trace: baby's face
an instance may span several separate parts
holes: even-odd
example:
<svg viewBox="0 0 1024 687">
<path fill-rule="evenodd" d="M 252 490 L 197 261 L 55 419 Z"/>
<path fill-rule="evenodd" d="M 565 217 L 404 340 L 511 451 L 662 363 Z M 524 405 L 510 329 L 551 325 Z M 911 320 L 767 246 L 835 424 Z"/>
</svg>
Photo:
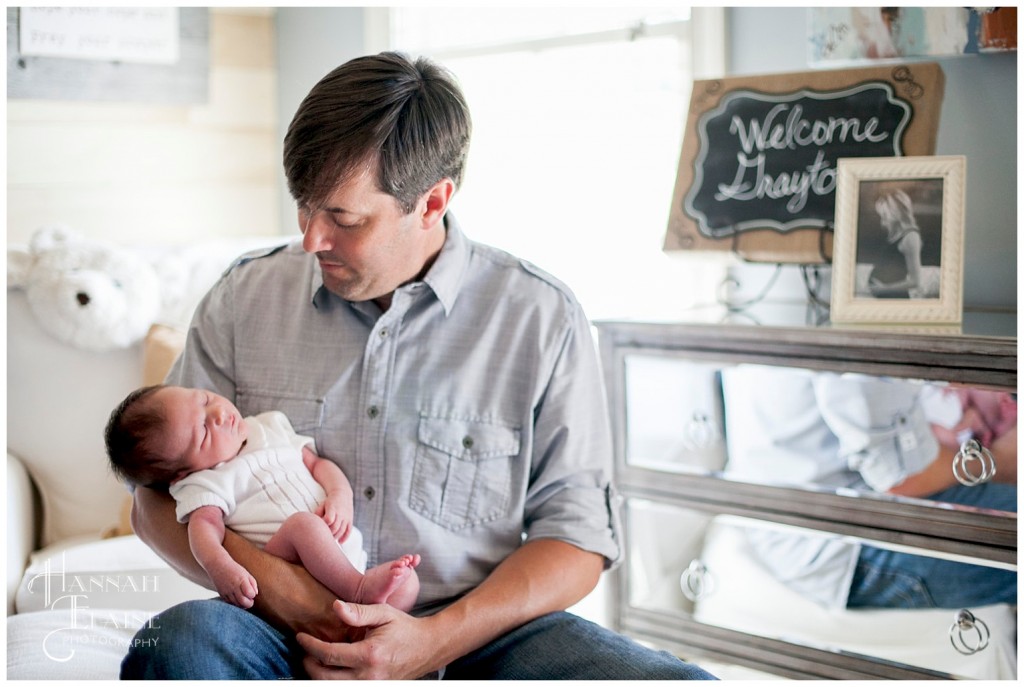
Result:
<svg viewBox="0 0 1024 687">
<path fill-rule="evenodd" d="M 158 410 L 166 419 L 165 439 L 169 455 L 182 455 L 183 461 L 180 470 L 172 483 L 193 472 L 213 467 L 238 455 L 248 435 L 248 427 L 237 408 L 224 397 L 207 390 L 176 387 L 169 387 L 156 391 L 153 400 Z"/>
</svg>

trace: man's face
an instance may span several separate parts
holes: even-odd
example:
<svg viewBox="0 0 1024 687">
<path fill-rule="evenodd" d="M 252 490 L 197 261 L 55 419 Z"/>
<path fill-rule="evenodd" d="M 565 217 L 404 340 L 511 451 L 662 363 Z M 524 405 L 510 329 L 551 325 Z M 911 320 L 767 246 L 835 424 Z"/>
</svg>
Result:
<svg viewBox="0 0 1024 687">
<path fill-rule="evenodd" d="M 364 170 L 342 186 L 329 197 L 321 210 L 310 214 L 307 208 L 300 208 L 298 215 L 304 250 L 315 255 L 319 262 L 325 287 L 334 294 L 351 301 L 364 301 L 389 297 L 395 289 L 418 276 L 429 256 L 424 252 L 430 232 L 421 231 L 418 208 L 408 215 L 403 213 L 396 199 L 378 190 L 372 167 Z"/>
</svg>

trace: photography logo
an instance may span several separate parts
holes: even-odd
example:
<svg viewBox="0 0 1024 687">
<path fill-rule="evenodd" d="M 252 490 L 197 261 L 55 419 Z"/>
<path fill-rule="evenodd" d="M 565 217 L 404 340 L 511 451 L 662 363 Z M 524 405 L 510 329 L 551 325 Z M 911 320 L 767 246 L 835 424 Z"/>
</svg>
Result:
<svg viewBox="0 0 1024 687">
<path fill-rule="evenodd" d="M 41 572 L 29 579 L 26 590 L 30 594 L 42 594 L 44 609 L 66 612 L 68 618 L 63 625 L 46 633 L 43 638 L 43 652 L 50 660 L 65 663 L 75 657 L 76 647 L 99 644 L 120 646 L 126 653 L 130 646 L 141 642 L 156 643 L 158 639 L 141 640 L 132 637 L 140 627 L 157 628 L 153 614 L 145 611 L 110 608 L 108 602 L 97 608 L 90 607 L 90 598 L 113 595 L 158 593 L 160 580 L 157 575 L 105 573 L 67 573 L 65 554 L 61 554 L 58 565 L 54 565 L 55 558 L 47 558 Z M 132 603 L 124 604 L 124 599 L 119 599 L 119 605 L 131 607 Z"/>
</svg>

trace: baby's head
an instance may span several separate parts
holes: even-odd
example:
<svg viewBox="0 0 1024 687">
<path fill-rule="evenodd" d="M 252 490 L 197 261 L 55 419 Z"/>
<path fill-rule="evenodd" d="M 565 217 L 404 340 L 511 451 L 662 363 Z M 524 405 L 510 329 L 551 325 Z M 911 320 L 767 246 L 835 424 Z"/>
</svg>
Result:
<svg viewBox="0 0 1024 687">
<path fill-rule="evenodd" d="M 106 447 L 113 471 L 121 480 L 137 485 L 163 489 L 194 471 L 213 467 L 237 455 L 246 442 L 249 429 L 235 406 L 225 398 L 210 391 L 172 386 L 157 385 L 139 389 L 128 395 L 111 414 L 105 432 Z"/>
</svg>

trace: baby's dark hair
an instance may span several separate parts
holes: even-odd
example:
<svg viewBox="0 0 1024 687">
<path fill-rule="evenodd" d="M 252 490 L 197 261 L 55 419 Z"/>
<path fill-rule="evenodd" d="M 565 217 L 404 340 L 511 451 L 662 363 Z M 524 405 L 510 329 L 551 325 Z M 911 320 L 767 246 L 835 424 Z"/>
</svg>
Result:
<svg viewBox="0 0 1024 687">
<path fill-rule="evenodd" d="M 160 452 L 162 431 L 168 419 L 156 411 L 154 404 L 144 402 L 167 385 L 152 385 L 133 390 L 112 412 L 105 429 L 105 443 L 112 470 L 119 480 L 138 486 L 166 489 L 176 474 L 172 457 Z"/>
</svg>

